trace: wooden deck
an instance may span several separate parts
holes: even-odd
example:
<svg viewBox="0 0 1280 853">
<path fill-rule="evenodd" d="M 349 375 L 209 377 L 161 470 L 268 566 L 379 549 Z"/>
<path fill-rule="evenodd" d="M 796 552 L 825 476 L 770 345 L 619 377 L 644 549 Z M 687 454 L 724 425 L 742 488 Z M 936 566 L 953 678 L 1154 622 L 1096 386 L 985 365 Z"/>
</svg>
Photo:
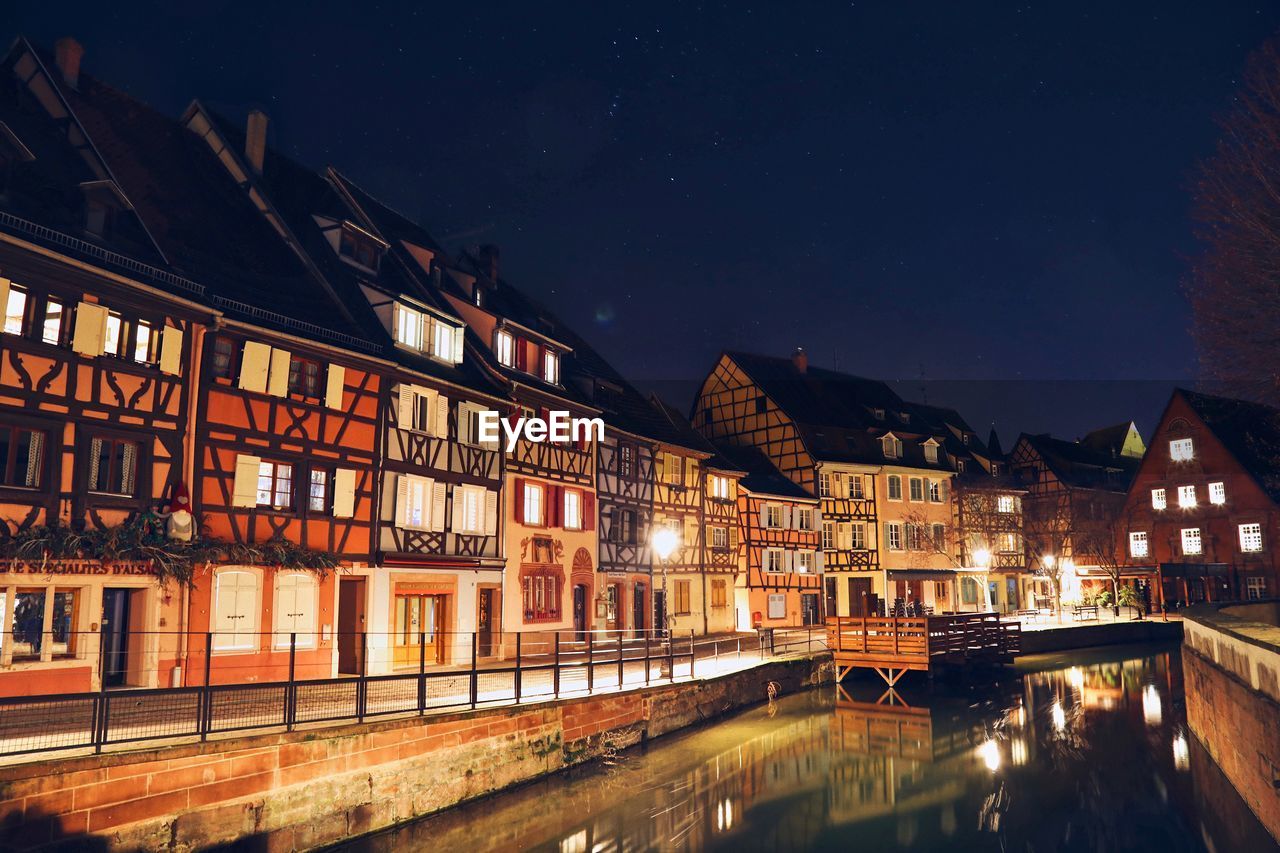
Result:
<svg viewBox="0 0 1280 853">
<path fill-rule="evenodd" d="M 826 621 L 828 648 L 833 652 L 839 681 L 856 668 L 874 669 L 891 688 L 908 670 L 930 672 L 943 667 L 973 664 L 998 664 L 1011 662 L 1020 650 L 1020 624 L 1001 622 L 997 613 L 980 613 L 946 616 L 910 617 L 832 617 Z"/>
</svg>

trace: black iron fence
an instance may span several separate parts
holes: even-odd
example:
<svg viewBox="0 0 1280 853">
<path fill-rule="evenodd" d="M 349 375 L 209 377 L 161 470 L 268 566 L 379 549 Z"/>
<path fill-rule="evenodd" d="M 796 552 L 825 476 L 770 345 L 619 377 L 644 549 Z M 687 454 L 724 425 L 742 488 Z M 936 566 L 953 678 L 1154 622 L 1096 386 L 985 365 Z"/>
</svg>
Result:
<svg viewBox="0 0 1280 853">
<path fill-rule="evenodd" d="M 686 680 L 751 665 L 773 656 L 825 648 L 825 635 L 821 626 L 714 637 L 651 631 L 533 632 L 494 634 L 449 634 L 324 636 L 264 635 L 248 649 L 227 648 L 215 634 L 166 636 L 183 661 L 171 687 L 111 686 L 112 652 L 106 645 L 85 667 L 97 666 L 97 689 L 78 692 L 0 697 L 0 757 L 66 750 L 93 750 L 140 742 L 208 738 L 232 733 L 368 720 L 546 700 Z M 347 662 L 357 671 L 332 677 L 312 677 L 321 665 L 330 674 L 344 644 L 348 647 Z M 6 680 L 26 676 L 34 686 L 59 670 L 34 668 L 0 673 Z M 160 635 L 150 634 L 152 646 L 165 646 Z M 135 646 L 145 645 L 143 637 L 131 637 Z"/>
</svg>

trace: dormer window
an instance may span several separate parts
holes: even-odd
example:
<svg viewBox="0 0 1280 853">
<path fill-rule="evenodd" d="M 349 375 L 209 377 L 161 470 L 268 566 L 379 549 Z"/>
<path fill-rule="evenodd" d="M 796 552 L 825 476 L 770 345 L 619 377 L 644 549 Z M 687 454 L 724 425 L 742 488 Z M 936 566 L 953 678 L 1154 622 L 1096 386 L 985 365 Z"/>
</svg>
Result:
<svg viewBox="0 0 1280 853">
<path fill-rule="evenodd" d="M 108 180 L 87 181 L 80 185 L 84 196 L 85 212 L 85 229 L 90 235 L 109 240 L 114 232 L 117 214 L 121 210 L 128 208 L 128 203 L 114 183 Z"/>
<path fill-rule="evenodd" d="M 383 241 L 345 221 L 342 225 L 338 253 L 343 259 L 376 272 L 379 266 L 381 257 L 387 247 Z"/>
<path fill-rule="evenodd" d="M 495 356 L 500 364 L 507 367 L 513 367 L 515 363 L 515 341 L 513 335 L 507 330 L 499 329 L 495 335 L 494 350 Z"/>
<path fill-rule="evenodd" d="M 881 438 L 883 454 L 886 458 L 894 459 L 901 458 L 903 450 L 903 442 L 891 433 L 884 436 Z"/>
<path fill-rule="evenodd" d="M 910 416 L 908 413 L 900 412 L 897 413 L 897 417 L 901 423 L 906 424 L 910 423 Z"/>
<path fill-rule="evenodd" d="M 938 443 L 932 439 L 930 439 L 923 443 L 923 448 L 925 459 L 928 463 L 932 463 L 936 464 L 938 461 Z"/>
<path fill-rule="evenodd" d="M 550 350 L 544 350 L 542 370 L 542 377 L 544 381 L 550 384 L 558 384 L 560 377 L 560 358 L 558 353 Z"/>
<path fill-rule="evenodd" d="M 449 363 L 460 363 L 463 358 L 463 347 L 464 329 L 417 309 L 398 302 L 394 308 L 393 333 L 397 343 Z"/>
<path fill-rule="evenodd" d="M 874 408 L 873 413 L 874 417 L 878 420 L 884 420 L 885 416 L 885 410 L 881 408 Z"/>
<path fill-rule="evenodd" d="M 423 349 L 423 322 L 424 318 L 422 313 L 406 306 L 397 304 L 396 309 L 395 338 L 398 343 L 419 350 Z"/>
</svg>

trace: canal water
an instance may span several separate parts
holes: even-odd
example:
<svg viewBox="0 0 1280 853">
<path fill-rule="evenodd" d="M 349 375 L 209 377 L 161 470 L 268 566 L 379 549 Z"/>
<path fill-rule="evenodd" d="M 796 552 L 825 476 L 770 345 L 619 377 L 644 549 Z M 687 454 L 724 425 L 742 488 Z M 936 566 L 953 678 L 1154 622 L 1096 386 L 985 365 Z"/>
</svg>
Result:
<svg viewBox="0 0 1280 853">
<path fill-rule="evenodd" d="M 977 687 L 906 681 L 895 695 L 882 696 L 883 687 L 869 678 L 789 696 L 581 768 L 344 845 L 347 851 L 456 850 L 541 850 L 568 853 L 649 850 L 764 850 L 1261 851 L 1277 848 L 1185 727 L 1180 652 L 1175 648 L 1128 647 L 1032 658 L 998 682 Z"/>
</svg>

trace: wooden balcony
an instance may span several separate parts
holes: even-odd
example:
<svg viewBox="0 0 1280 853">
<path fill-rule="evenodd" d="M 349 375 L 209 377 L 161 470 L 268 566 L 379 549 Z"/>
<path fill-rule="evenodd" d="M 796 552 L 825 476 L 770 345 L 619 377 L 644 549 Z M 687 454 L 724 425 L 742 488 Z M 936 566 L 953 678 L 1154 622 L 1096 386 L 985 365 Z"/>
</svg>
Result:
<svg viewBox="0 0 1280 853">
<path fill-rule="evenodd" d="M 918 617 L 832 617 L 826 621 L 828 646 L 834 656 L 839 681 L 855 668 L 873 669 L 892 687 L 906 672 L 911 670 L 929 672 L 943 667 L 1009 663 L 1020 651 L 1020 624 L 1001 621 L 995 612 L 957 615 Z"/>
</svg>

